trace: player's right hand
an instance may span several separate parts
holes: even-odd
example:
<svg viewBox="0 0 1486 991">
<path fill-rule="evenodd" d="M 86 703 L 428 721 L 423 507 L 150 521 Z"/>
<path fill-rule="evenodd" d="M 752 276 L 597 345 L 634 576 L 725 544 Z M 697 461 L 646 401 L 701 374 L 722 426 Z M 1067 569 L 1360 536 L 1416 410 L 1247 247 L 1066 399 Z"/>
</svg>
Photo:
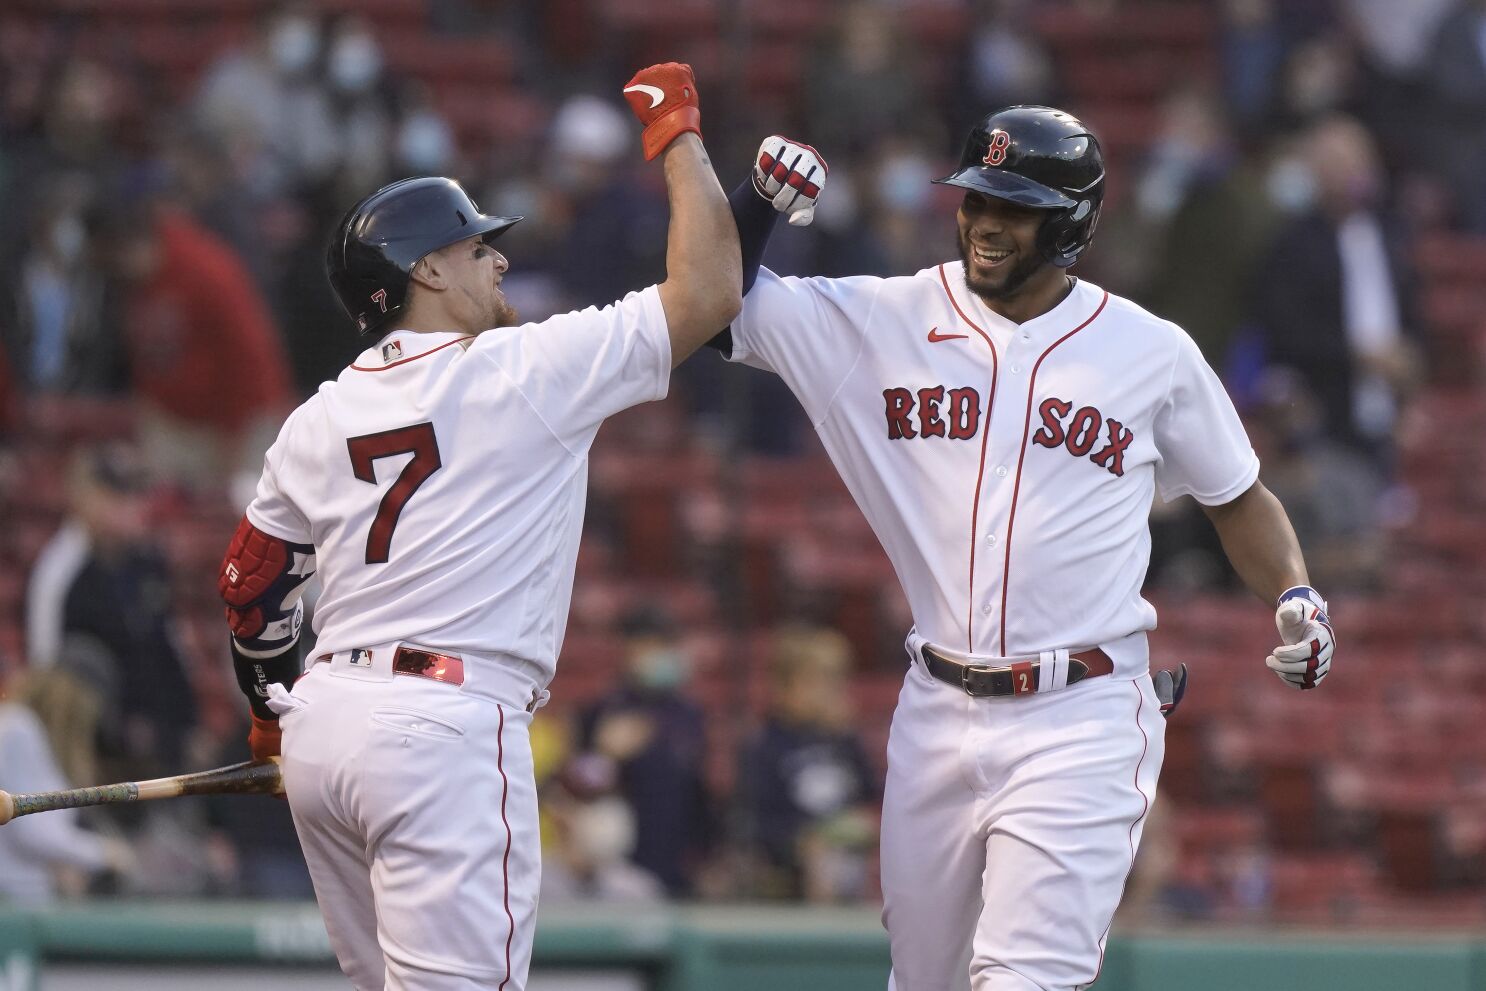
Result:
<svg viewBox="0 0 1486 991">
<path fill-rule="evenodd" d="M 1274 649 L 1266 659 L 1266 665 L 1288 684 L 1299 689 L 1311 689 L 1317 687 L 1329 672 L 1335 648 L 1335 636 L 1327 611 L 1327 603 L 1315 590 L 1307 586 L 1296 586 L 1281 595 L 1276 613 L 1276 626 L 1285 644 Z"/>
<path fill-rule="evenodd" d="M 646 161 L 652 160 L 680 135 L 689 131 L 701 136 L 698 92 L 691 67 L 687 64 L 670 62 L 650 66 L 637 72 L 626 85 L 623 93 L 630 107 L 645 128 L 641 138 Z"/>
<path fill-rule="evenodd" d="M 758 150 L 753 171 L 753 184 L 757 192 L 772 203 L 777 211 L 788 215 L 788 223 L 793 226 L 808 226 L 813 219 L 815 208 L 829 172 L 829 167 L 818 151 L 811 146 L 779 135 L 774 135 L 765 139 Z"/>
<path fill-rule="evenodd" d="M 279 756 L 281 751 L 281 731 L 278 719 L 263 719 L 253 713 L 249 741 L 252 758 L 258 761 L 264 761 L 270 758 Z"/>
</svg>

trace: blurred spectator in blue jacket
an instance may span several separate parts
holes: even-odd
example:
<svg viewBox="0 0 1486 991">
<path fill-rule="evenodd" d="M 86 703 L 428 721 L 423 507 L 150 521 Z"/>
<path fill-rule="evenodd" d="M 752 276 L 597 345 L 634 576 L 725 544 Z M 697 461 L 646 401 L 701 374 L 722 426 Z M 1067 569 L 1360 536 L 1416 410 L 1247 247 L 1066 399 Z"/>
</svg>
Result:
<svg viewBox="0 0 1486 991">
<path fill-rule="evenodd" d="M 622 684 L 584 713 L 580 724 L 579 747 L 612 760 L 618 768 L 618 791 L 633 809 L 636 831 L 632 861 L 659 878 L 671 895 L 684 896 L 691 892 L 692 876 L 709 846 L 711 827 L 710 803 L 704 778 L 706 747 L 704 716 L 699 706 L 681 694 L 690 675 L 690 662 L 672 619 L 657 609 L 641 608 L 624 617 L 620 630 L 624 640 L 625 663 Z"/>
<path fill-rule="evenodd" d="M 740 761 L 740 793 L 748 811 L 754 844 L 762 862 L 755 880 L 756 894 L 821 902 L 853 900 L 866 896 L 867 866 L 876 837 L 877 780 L 854 727 L 850 685 L 851 649 L 843 635 L 823 628 L 786 628 L 777 634 L 771 666 L 770 710 L 762 728 L 745 748 Z"/>
<path fill-rule="evenodd" d="M 105 279 L 90 249 L 85 219 L 95 193 L 87 176 L 63 170 L 36 183 L 29 198 L 15 207 L 20 236 L 14 246 L 19 252 L 11 271 L 15 277 L 0 283 L 0 343 L 15 363 L 16 387 L 28 393 L 100 393 L 120 391 L 126 382 L 124 355 L 114 323 L 104 320 Z"/>
</svg>

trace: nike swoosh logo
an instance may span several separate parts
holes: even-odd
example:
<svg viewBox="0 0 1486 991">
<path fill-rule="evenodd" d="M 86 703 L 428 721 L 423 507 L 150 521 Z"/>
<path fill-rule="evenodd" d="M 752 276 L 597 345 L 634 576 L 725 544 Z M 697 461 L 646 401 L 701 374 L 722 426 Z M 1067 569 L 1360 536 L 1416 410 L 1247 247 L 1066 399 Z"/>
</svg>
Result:
<svg viewBox="0 0 1486 991">
<path fill-rule="evenodd" d="M 664 90 L 658 87 L 644 84 L 637 84 L 626 88 L 622 91 L 626 93 L 633 92 L 639 92 L 650 97 L 651 101 L 650 108 L 652 109 L 660 105 L 665 96 Z"/>
<path fill-rule="evenodd" d="M 969 338 L 967 334 L 939 334 L 937 325 L 928 331 L 928 340 L 935 343 L 944 341 Z"/>
</svg>

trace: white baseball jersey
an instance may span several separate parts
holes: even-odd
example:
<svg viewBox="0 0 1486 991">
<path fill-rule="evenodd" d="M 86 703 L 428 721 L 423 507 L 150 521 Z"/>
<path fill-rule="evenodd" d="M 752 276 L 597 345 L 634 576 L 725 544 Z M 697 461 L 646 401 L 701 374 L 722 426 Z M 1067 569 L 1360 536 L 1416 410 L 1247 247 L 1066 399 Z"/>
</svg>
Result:
<svg viewBox="0 0 1486 991">
<path fill-rule="evenodd" d="M 588 450 L 604 417 L 667 392 L 672 351 L 658 289 L 649 288 L 610 306 L 478 334 L 391 332 L 294 412 L 270 451 L 248 518 L 259 530 L 316 549 L 324 589 L 316 610 L 314 655 L 325 655 L 287 692 L 273 684 L 268 705 L 280 716 L 284 785 L 330 939 L 343 970 L 358 991 L 389 989 L 525 988 L 540 881 L 539 824 L 528 727 L 563 641 L 585 504 Z M 393 674 L 396 648 L 403 643 L 463 657 L 462 683 Z"/>
<path fill-rule="evenodd" d="M 1235 499 L 1257 479 L 1258 462 L 1230 400 L 1191 339 L 1179 328 L 1083 280 L 1052 310 L 1019 326 L 998 315 L 964 286 L 962 264 L 954 261 L 902 278 L 781 278 L 763 268 L 733 326 L 732 358 L 779 374 L 802 402 L 828 453 L 895 566 L 921 637 L 968 654 L 1003 657 L 1124 642 L 1155 625 L 1155 611 L 1139 596 L 1149 558 L 1148 516 L 1154 491 L 1167 500 L 1188 493 L 1207 505 Z M 1109 648 L 1118 676 L 1134 677 L 1146 669 L 1142 636 L 1138 645 Z"/>
<path fill-rule="evenodd" d="M 265 468 L 247 516 L 258 529 L 290 541 L 315 544 L 323 590 L 314 616 L 315 654 L 403 640 L 448 653 L 505 654 L 527 659 L 550 677 L 563 640 L 585 507 L 588 451 L 602 420 L 622 409 L 667 395 L 671 355 L 666 319 L 654 286 L 605 308 L 559 315 L 543 322 L 478 334 L 391 332 L 292 414 L 265 458 Z"/>
<path fill-rule="evenodd" d="M 973 698 L 911 663 L 892 722 L 881 828 L 883 913 L 893 956 L 888 991 L 1076 991 L 1098 978 L 1109 927 L 1137 850 L 1164 754 L 1164 724 L 1150 678 L 1144 632 L 1154 626 L 1155 611 L 1139 596 L 1149 557 L 1148 515 L 1154 493 L 1219 504 L 1237 497 L 1257 479 L 1258 463 L 1231 403 L 1190 338 L 1178 328 L 1083 280 L 1047 313 L 1017 326 L 994 312 L 965 287 L 960 262 L 900 278 L 796 279 L 761 271 L 733 328 L 733 358 L 780 374 L 800 400 L 836 466 L 894 564 L 917 626 L 911 635 L 981 660 L 1101 646 L 1114 662 L 1114 672 L 1064 689 L 1017 697 Z"/>
</svg>

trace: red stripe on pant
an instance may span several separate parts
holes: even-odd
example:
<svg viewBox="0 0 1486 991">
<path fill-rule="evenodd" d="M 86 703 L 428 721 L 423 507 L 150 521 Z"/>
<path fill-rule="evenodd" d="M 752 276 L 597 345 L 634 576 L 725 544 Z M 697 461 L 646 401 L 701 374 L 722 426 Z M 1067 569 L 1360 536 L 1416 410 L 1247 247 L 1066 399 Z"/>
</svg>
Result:
<svg viewBox="0 0 1486 991">
<path fill-rule="evenodd" d="M 504 743 L 503 739 L 504 723 L 504 706 L 498 706 L 498 770 L 502 779 L 503 789 L 501 804 L 501 817 L 507 832 L 507 842 L 503 862 L 503 886 L 504 906 L 508 921 L 509 927 L 505 950 L 507 976 L 499 984 L 499 991 L 504 991 L 511 977 L 511 949 L 514 938 L 515 922 L 510 906 L 509 883 L 509 865 L 512 843 L 512 831 L 507 815 L 507 800 L 509 792 L 509 782 L 503 766 Z"/>
</svg>

